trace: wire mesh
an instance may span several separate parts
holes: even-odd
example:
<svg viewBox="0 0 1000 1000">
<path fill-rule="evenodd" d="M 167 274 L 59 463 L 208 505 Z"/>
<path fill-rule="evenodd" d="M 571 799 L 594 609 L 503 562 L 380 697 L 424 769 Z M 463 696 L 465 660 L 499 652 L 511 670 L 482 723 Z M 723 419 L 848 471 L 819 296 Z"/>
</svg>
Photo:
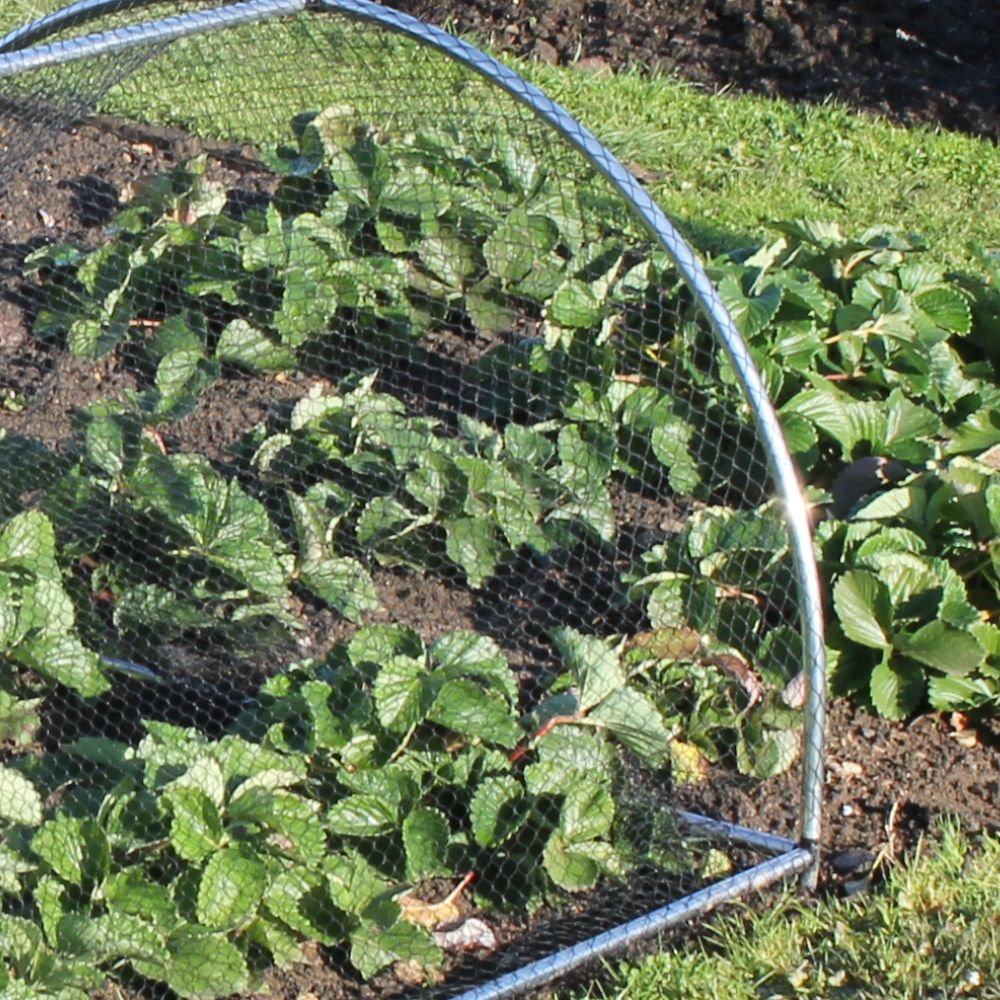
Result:
<svg viewBox="0 0 1000 1000">
<path fill-rule="evenodd" d="M 114 996 L 463 992 L 483 999 L 533 988 L 733 897 L 815 867 L 823 721 L 822 648 L 806 508 L 762 380 L 703 268 L 644 191 L 585 129 L 518 77 L 468 45 L 372 3 L 254 0 L 242 4 L 87 2 L 0 41 L 0 96 L 12 110 L 0 175 L 4 260 L 0 298 L 0 868 L 0 974 L 39 993 Z M 725 816 L 727 774 L 738 784 L 780 775 L 801 817 L 762 834 Z"/>
</svg>

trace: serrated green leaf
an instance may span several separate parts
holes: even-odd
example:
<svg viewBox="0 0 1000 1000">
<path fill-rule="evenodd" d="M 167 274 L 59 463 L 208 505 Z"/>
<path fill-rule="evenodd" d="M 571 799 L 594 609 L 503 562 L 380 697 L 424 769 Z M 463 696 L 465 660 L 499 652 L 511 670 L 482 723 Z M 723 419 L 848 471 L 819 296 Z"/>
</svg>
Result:
<svg viewBox="0 0 1000 1000">
<path fill-rule="evenodd" d="M 41 795 L 30 780 L 17 771 L 7 767 L 0 767 L 0 820 L 26 826 L 36 826 L 42 823 L 43 807 Z"/>
<path fill-rule="evenodd" d="M 78 692 L 86 698 L 92 698 L 109 690 L 112 684 L 104 674 L 97 654 L 88 649 L 73 635 L 43 634 L 28 640 L 17 647 L 13 655 L 18 661 L 41 675 Z"/>
<path fill-rule="evenodd" d="M 32 872 L 36 869 L 37 865 L 7 844 L 0 844 L 0 894 L 20 895 L 24 889 L 22 882 L 22 876 Z"/>
<path fill-rule="evenodd" d="M 792 766 L 799 757 L 800 747 L 800 733 L 792 730 L 772 730 L 765 732 L 759 740 L 740 739 L 737 748 L 737 764 L 740 772 L 763 780 L 785 772 Z"/>
<path fill-rule="evenodd" d="M 853 519 L 858 521 L 871 520 L 886 520 L 911 516 L 920 511 L 924 496 L 918 483 L 886 490 L 877 494 L 854 513 Z"/>
<path fill-rule="evenodd" d="M 322 870 L 325 877 L 329 896 L 337 907 L 347 913 L 360 914 L 365 911 L 373 899 L 384 896 L 392 884 L 359 852 L 350 850 L 328 855 L 322 863 Z"/>
<path fill-rule="evenodd" d="M 199 788 L 179 787 L 171 790 L 166 796 L 171 808 L 170 838 L 172 847 L 182 859 L 189 861 L 201 861 L 219 847 L 223 836 L 223 827 L 218 809 L 210 797 Z"/>
<path fill-rule="evenodd" d="M 412 659 L 421 657 L 424 652 L 423 643 L 418 633 L 409 626 L 397 623 L 368 625 L 358 630 L 348 644 L 348 652 L 352 662 L 359 667 L 368 664 L 380 666 L 386 663 L 397 655 L 402 655 Z"/>
<path fill-rule="evenodd" d="M 105 884 L 104 891 L 109 907 L 121 912 L 146 918 L 158 927 L 173 930 L 180 922 L 175 903 L 168 888 L 150 880 L 144 871 L 138 868 L 129 868 L 111 874 Z"/>
<path fill-rule="evenodd" d="M 928 699 L 932 708 L 938 711 L 966 711 L 990 704 L 995 700 L 997 691 L 995 683 L 980 676 L 964 677 L 948 675 L 933 675 L 928 680 Z"/>
<path fill-rule="evenodd" d="M 49 820 L 32 836 L 31 849 L 63 880 L 77 886 L 100 884 L 108 874 L 111 862 L 110 847 L 103 831 L 94 819 L 60 815 Z"/>
<path fill-rule="evenodd" d="M 968 334 L 972 327 L 972 315 L 967 299 L 957 287 L 945 285 L 939 285 L 914 292 L 913 298 L 914 303 L 929 321 L 949 333 Z"/>
<path fill-rule="evenodd" d="M 610 776 L 610 750 L 606 742 L 584 728 L 566 725 L 556 728 L 539 741 L 536 750 L 537 761 L 525 768 L 525 780 L 528 791 L 535 795 L 562 795 L 568 784 L 579 778 L 592 779 Z"/>
<path fill-rule="evenodd" d="M 462 568 L 466 575 L 469 585 L 475 589 L 480 588 L 493 573 L 498 561 L 500 549 L 491 519 L 481 516 L 452 518 L 445 523 L 447 557 Z"/>
<path fill-rule="evenodd" d="M 206 926 L 219 931 L 241 927 L 255 915 L 267 884 L 267 870 L 264 864 L 248 850 L 235 847 L 229 847 L 216 852 L 210 857 L 202 872 L 198 890 L 196 913 L 199 921 Z"/>
<path fill-rule="evenodd" d="M 567 278 L 554 292 L 546 305 L 546 317 L 560 327 L 582 329 L 593 327 L 599 323 L 604 313 L 603 303 L 591 284 L 575 278 Z"/>
<path fill-rule="evenodd" d="M 584 780 L 572 783 L 567 788 L 560 812 L 560 828 L 567 842 L 571 844 L 595 839 L 605 836 L 610 830 L 616 811 L 614 801 L 606 785 L 600 781 Z"/>
<path fill-rule="evenodd" d="M 373 690 L 377 714 L 381 724 L 391 732 L 404 732 L 424 718 L 430 706 L 430 694 L 424 662 L 409 656 L 397 655 L 384 662 L 375 680 Z"/>
<path fill-rule="evenodd" d="M 39 511 L 33 510 L 17 514 L 8 521 L 0 535 L 0 564 L 17 565 L 30 570 L 42 576 L 55 576 L 59 573 L 55 561 L 55 532 L 49 518 Z"/>
<path fill-rule="evenodd" d="M 54 948 L 59 947 L 58 934 L 59 925 L 65 913 L 65 900 L 68 886 L 56 876 L 46 874 L 39 878 L 32 894 L 40 923 L 48 943 Z"/>
<path fill-rule="evenodd" d="M 195 757 L 185 771 L 166 786 L 169 790 L 180 789 L 196 789 L 204 793 L 218 810 L 224 806 L 226 794 L 226 779 L 221 765 L 214 756 L 204 753 Z"/>
<path fill-rule="evenodd" d="M 839 578 L 834 587 L 833 600 L 840 624 L 846 636 L 854 641 L 871 648 L 886 649 L 890 644 L 885 624 L 890 620 L 890 602 L 888 590 L 880 580 L 871 574 L 863 571 L 849 571 Z"/>
<path fill-rule="evenodd" d="M 925 679 L 922 670 L 914 664 L 901 663 L 894 659 L 885 656 L 871 673 L 869 689 L 873 705 L 880 714 L 886 718 L 894 720 L 903 719 L 916 709 L 925 691 Z"/>
<path fill-rule="evenodd" d="M 75 913 L 65 915 L 59 923 L 58 934 L 60 949 L 77 956 L 84 957 L 95 964 L 122 959 L 158 960 L 162 957 L 166 945 L 165 936 L 150 924 L 136 916 L 124 913 L 116 913 L 93 917 Z"/>
<path fill-rule="evenodd" d="M 264 902 L 267 909 L 276 918 L 305 937 L 327 945 L 333 945 L 342 942 L 347 932 L 348 924 L 343 911 L 334 904 L 323 875 L 317 870 L 297 867 L 284 871 L 274 879 L 265 893 Z"/>
<path fill-rule="evenodd" d="M 676 418 L 672 418 L 653 429 L 650 435 L 650 444 L 653 452 L 657 459 L 667 470 L 668 481 L 672 490 L 681 495 L 691 495 L 701 483 L 701 474 L 697 463 L 691 454 L 690 445 L 695 429 L 686 421 Z"/>
<path fill-rule="evenodd" d="M 557 830 L 550 837 L 546 843 L 543 853 L 543 864 L 546 872 L 556 885 L 571 892 L 579 892 L 594 887 L 600 875 L 600 867 L 586 852 L 574 849 L 576 845 L 568 843 L 561 831 Z"/>
<path fill-rule="evenodd" d="M 765 329 L 777 313 L 782 303 L 784 292 L 782 288 L 774 284 L 768 284 L 759 293 L 747 295 L 740 286 L 738 279 L 734 275 L 726 274 L 718 283 L 718 290 L 732 318 L 745 337 L 751 339 Z"/>
<path fill-rule="evenodd" d="M 939 620 L 930 622 L 910 635 L 896 636 L 895 646 L 903 655 L 949 674 L 961 676 L 969 673 L 982 664 L 985 658 L 985 652 L 973 634 L 961 629 L 955 628 Z"/>
<path fill-rule="evenodd" d="M 490 637 L 466 629 L 447 633 L 432 643 L 429 650 L 432 661 L 435 665 L 435 671 L 448 677 L 474 676 L 503 691 L 512 703 L 518 698 L 517 680 L 498 644 Z"/>
<path fill-rule="evenodd" d="M 365 615 L 378 609 L 381 605 L 378 592 L 369 573 L 355 558 L 342 557 L 324 559 L 305 563 L 300 569 L 299 577 L 303 585 L 350 620 L 356 622 L 361 621 Z"/>
<path fill-rule="evenodd" d="M 364 923 L 350 934 L 351 947 L 350 954 L 352 963 L 367 980 L 391 963 L 398 961 L 410 961 L 427 968 L 437 967 L 442 962 L 442 954 L 430 935 L 424 928 L 398 920 L 385 929 L 374 923 Z"/>
<path fill-rule="evenodd" d="M 44 945 L 42 932 L 36 923 L 28 919 L 0 912 L 0 953 L 20 966 L 28 966 L 37 953 Z"/>
<path fill-rule="evenodd" d="M 494 691 L 482 688 L 476 681 L 459 678 L 446 681 L 441 687 L 427 715 L 428 719 L 468 738 L 497 744 L 509 748 L 515 747 L 523 734 L 510 705 L 504 696 Z"/>
<path fill-rule="evenodd" d="M 674 734 L 667 726 L 662 714 L 653 701 L 644 694 L 628 686 L 612 693 L 591 712 L 592 717 L 604 723 L 608 730 L 647 764 L 654 767 L 661 766 L 669 756 L 671 739 Z"/>
<path fill-rule="evenodd" d="M 140 442 L 142 426 L 138 414 L 114 400 L 103 400 L 80 410 L 75 418 L 82 429 L 83 444 L 87 459 L 113 481 L 133 468 L 140 455 Z"/>
<path fill-rule="evenodd" d="M 528 274 L 538 259 L 554 248 L 559 236 L 558 228 L 550 218 L 542 215 L 533 215 L 521 208 L 513 210 L 483 244 L 483 253 L 490 272 L 505 283 L 517 282 Z"/>
<path fill-rule="evenodd" d="M 190 1000 L 207 1000 L 240 992 L 246 987 L 249 975 L 245 959 L 237 947 L 225 935 L 208 933 L 198 928 L 190 927 L 176 930 L 168 940 L 167 953 L 161 963 L 132 962 L 138 972 L 164 981 L 181 997 Z M 155 975 L 161 970 L 163 975 Z"/>
<path fill-rule="evenodd" d="M 437 235 L 425 237 L 417 246 L 417 254 L 422 264 L 436 277 L 455 288 L 463 287 L 465 280 L 475 274 L 479 266 L 474 246 L 458 232 L 444 228 L 439 228 Z"/>
<path fill-rule="evenodd" d="M 470 804 L 470 821 L 476 843 L 483 847 L 497 846 L 510 838 L 522 827 L 528 818 L 530 806 L 524 796 L 524 789 L 517 779 L 509 775 L 487 777 L 476 788 Z"/>
<path fill-rule="evenodd" d="M 553 639 L 565 663 L 573 673 L 580 688 L 579 704 L 581 712 L 587 712 L 614 692 L 622 689 L 626 682 L 625 673 L 621 665 L 619 652 L 609 647 L 607 642 L 596 636 L 584 634 L 570 628 L 561 628 L 553 632 Z"/>
<path fill-rule="evenodd" d="M 398 807 L 379 796 L 367 794 L 348 795 L 332 805 L 326 815 L 326 825 L 332 833 L 347 836 L 372 837 L 376 836 L 396 827 L 398 823 Z"/>
<path fill-rule="evenodd" d="M 402 825 L 402 836 L 406 857 L 406 878 L 412 881 L 447 874 L 446 855 L 450 837 L 450 827 L 444 813 L 432 807 L 421 806 L 410 811 Z"/>
</svg>

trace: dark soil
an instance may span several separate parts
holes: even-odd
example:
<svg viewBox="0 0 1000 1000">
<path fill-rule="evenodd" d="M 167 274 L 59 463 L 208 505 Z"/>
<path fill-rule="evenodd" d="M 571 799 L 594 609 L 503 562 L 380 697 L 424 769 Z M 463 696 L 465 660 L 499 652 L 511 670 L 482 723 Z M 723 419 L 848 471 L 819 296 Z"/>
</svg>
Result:
<svg viewBox="0 0 1000 1000">
<path fill-rule="evenodd" d="M 460 27 L 491 35 L 513 49 L 565 60 L 578 53 L 618 67 L 633 61 L 679 70 L 714 85 L 729 82 L 817 100 L 830 93 L 906 120 L 934 121 L 986 135 L 997 135 L 995 98 L 984 81 L 998 48 L 985 42 L 997 29 L 996 16 L 958 10 L 958 3 L 900 4 L 900 26 L 975 64 L 984 79 L 978 82 L 965 64 L 933 56 L 914 42 L 892 43 L 895 21 L 861 5 L 837 4 L 708 0 L 700 4 L 546 2 L 525 0 L 513 7 L 491 2 L 413 3 L 407 8 L 441 20 L 453 12 Z M 83 126 L 62 136 L 26 166 L 0 195 L 0 430 L 30 435 L 53 448 L 64 447 L 72 432 L 74 411 L 98 398 L 122 396 L 142 379 L 120 360 L 89 364 L 38 343 L 29 331 L 34 304 L 19 275 L 25 254 L 52 239 L 94 244 L 126 185 L 192 152 L 169 138 L 117 135 L 107 127 Z M 927 715 L 909 724 L 890 723 L 838 701 L 830 716 L 823 846 L 840 871 L 825 865 L 824 880 L 830 888 L 855 875 L 843 852 L 860 848 L 858 869 L 886 844 L 904 851 L 945 814 L 958 814 L 969 830 L 1000 830 L 1000 730 L 993 724 L 959 734 L 947 720 Z M 475 595 L 447 576 L 427 577 L 399 568 L 375 571 L 383 608 L 371 620 L 408 621 L 429 640 L 455 628 L 473 628 L 496 636 L 524 677 L 545 666 L 550 653 L 545 634 L 555 623 L 623 632 L 642 627 L 639 621 L 594 622 L 581 609 L 606 607 L 623 559 L 677 529 L 684 512 L 621 490 L 614 498 L 623 542 L 616 554 L 557 568 L 525 560 Z M 204 395 L 196 412 L 166 433 L 170 449 L 199 451 L 215 459 L 250 426 L 304 393 L 314 376 L 226 378 Z M 797 773 L 753 783 L 718 767 L 707 781 L 682 789 L 681 806 L 758 829 L 794 836 L 798 820 Z M 356 988 L 336 972 L 336 956 L 316 953 L 314 967 L 271 979 L 272 995 L 338 997 Z M 296 655 L 319 655 L 354 628 L 329 611 L 305 607 Z M 443 371 L 476 347 L 444 337 L 428 341 L 428 365 L 439 363 Z M 268 180 L 221 157 L 209 168 L 255 191 Z M 177 666 L 198 681 L 197 656 L 179 649 Z M 935 18 L 950 10 L 960 22 L 955 31 L 928 21 L 932 6 Z M 409 372 L 401 374 L 400 390 L 426 384 Z M 965 48 L 965 34 L 977 25 L 976 47 Z M 398 979 L 378 986 L 384 996 L 402 986 Z M 763 61 L 758 73 L 752 72 L 748 51 Z M 500 926 L 502 938 L 518 929 Z M 868 56 L 868 76 L 858 69 Z M 592 927 L 585 910 L 578 920 Z"/>
<path fill-rule="evenodd" d="M 900 0 L 885 4 L 859 0 L 512 0 L 396 0 L 390 4 L 430 22 L 473 35 L 500 49 L 554 63 L 579 62 L 585 69 L 618 71 L 631 65 L 672 74 L 714 90 L 731 89 L 812 102 L 834 100 L 908 124 L 936 125 L 1000 140 L 1000 6 L 990 1 L 970 3 L 965 0 Z"/>
</svg>

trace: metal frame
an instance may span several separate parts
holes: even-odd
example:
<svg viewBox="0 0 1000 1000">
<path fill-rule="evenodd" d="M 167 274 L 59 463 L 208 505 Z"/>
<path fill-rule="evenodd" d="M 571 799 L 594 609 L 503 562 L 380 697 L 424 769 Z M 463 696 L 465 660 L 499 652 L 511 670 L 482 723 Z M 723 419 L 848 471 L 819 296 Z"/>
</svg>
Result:
<svg viewBox="0 0 1000 1000">
<path fill-rule="evenodd" d="M 766 446 L 772 474 L 784 505 L 802 606 L 803 666 L 808 683 L 803 754 L 799 843 L 689 813 L 678 813 L 679 819 L 693 829 L 776 856 L 675 902 L 461 994 L 461 1000 L 492 1000 L 540 985 L 583 964 L 675 926 L 724 902 L 798 874 L 807 888 L 815 887 L 819 861 L 826 706 L 826 675 L 820 583 L 813 555 L 811 521 L 798 476 L 761 378 L 744 341 L 699 259 L 647 192 L 595 136 L 546 95 L 510 69 L 468 43 L 408 15 L 366 0 L 246 0 L 42 44 L 46 38 L 109 13 L 138 10 L 166 0 L 81 0 L 0 38 L 0 79 L 39 69 L 153 44 L 165 44 L 191 34 L 210 32 L 309 10 L 337 14 L 404 35 L 455 60 L 497 86 L 559 132 L 618 191 L 672 259 L 703 308 L 717 338 L 733 364 Z"/>
</svg>

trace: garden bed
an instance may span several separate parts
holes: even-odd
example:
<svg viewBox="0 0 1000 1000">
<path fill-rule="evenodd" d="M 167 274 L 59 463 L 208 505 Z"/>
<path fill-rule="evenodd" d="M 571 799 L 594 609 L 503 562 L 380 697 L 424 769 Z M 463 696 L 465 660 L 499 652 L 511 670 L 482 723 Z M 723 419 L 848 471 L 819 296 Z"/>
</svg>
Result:
<svg viewBox="0 0 1000 1000">
<path fill-rule="evenodd" d="M 394 354 L 372 345 L 351 326 L 330 332 L 326 349 L 304 368 L 288 363 L 255 365 L 247 354 L 234 366 L 200 358 L 212 375 L 201 382 L 197 364 L 180 387 L 165 377 L 157 340 L 171 315 L 171 277 L 109 350 L 98 341 L 114 323 L 77 322 L 88 307 L 70 275 L 86 259 L 107 263 L 108 233 L 130 234 L 128 213 L 158 184 L 181 184 L 154 222 L 182 242 L 198 220 L 194 204 L 225 190 L 231 212 L 265 208 L 281 191 L 278 176 L 262 165 L 255 150 L 209 148 L 177 132 L 145 131 L 103 117 L 57 137 L 46 152 L 33 158 L 0 195 L 0 237 L 3 243 L 3 296 L 0 312 L 0 433 L 9 458 L 5 541 L 29 573 L 50 577 L 56 590 L 44 600 L 59 608 L 72 592 L 77 612 L 41 626 L 46 652 L 31 655 L 32 623 L 18 623 L 16 658 L 48 679 L 39 689 L 16 667 L 9 679 L 13 689 L 42 696 L 6 704 L 4 764 L 21 768 L 51 790 L 44 808 L 58 808 L 65 795 L 85 800 L 102 786 L 102 767 L 118 767 L 136 751 L 152 769 L 163 754 L 179 763 L 190 741 L 217 740 L 211 752 L 227 760 L 242 732 L 260 738 L 266 722 L 286 754 L 298 745 L 300 720 L 281 716 L 283 689 L 329 684 L 306 671 L 287 681 L 282 672 L 292 660 L 363 655 L 358 648 L 377 647 L 402 670 L 418 670 L 414 643 L 453 672 L 470 651 L 475 682 L 456 678 L 453 688 L 465 707 L 435 718 L 436 725 L 482 728 L 510 752 L 508 768 L 529 748 L 517 747 L 512 710 L 532 711 L 560 671 L 561 658 L 577 659 L 579 670 L 609 670 L 591 710 L 624 682 L 618 656 L 595 636 L 653 636 L 641 604 L 624 600 L 623 579 L 644 551 L 683 532 L 688 517 L 706 503 L 658 493 L 646 484 L 618 476 L 611 489 L 597 488 L 594 513 L 573 496 L 579 485 L 565 459 L 566 483 L 548 483 L 554 506 L 576 503 L 551 557 L 521 545 L 494 558 L 488 531 L 473 546 L 447 543 L 436 528 L 426 543 L 449 554 L 430 557 L 412 549 L 363 563 L 350 557 L 322 564 L 302 562 L 291 583 L 274 583 L 274 573 L 286 565 L 282 541 L 263 517 L 263 505 L 246 491 L 268 496 L 251 472 L 268 438 L 251 435 L 299 423 L 305 407 L 321 405 L 355 371 L 378 372 L 378 398 L 364 376 L 351 382 L 362 421 L 366 399 L 420 431 L 440 426 L 441 447 L 456 450 L 459 426 L 482 435 L 510 426 L 518 407 L 538 404 L 513 401 L 495 427 L 460 420 L 488 410 L 503 375 L 468 395 L 469 379 L 496 349 L 535 341 L 540 323 L 528 313 L 511 316 L 509 339 L 485 338 L 466 325 L 434 324 L 419 345 Z M 649 865 L 632 872 L 627 888 L 597 882 L 599 871 L 610 875 L 621 862 L 593 839 L 612 822 L 603 786 L 583 845 L 599 862 L 552 845 L 547 862 L 576 897 L 527 918 L 489 914 L 487 952 L 502 942 L 506 970 L 562 941 L 643 913 L 748 860 L 740 850 L 696 860 L 698 837 L 685 839 L 696 853 L 677 860 L 682 876 Z M 178 943 L 180 967 L 163 971 L 153 958 L 136 959 L 123 984 L 139 997 L 157 989 L 142 977 L 165 978 L 182 992 L 213 993 L 229 974 L 239 981 L 240 956 L 229 944 L 218 970 L 203 969 L 194 957 L 208 940 L 195 934 Z M 330 996 L 362 989 L 343 947 L 306 947 L 297 972 L 273 973 L 274 985 L 308 986 Z M 647 722 L 631 715 L 605 724 L 623 729 L 625 743 L 663 766 L 667 731 L 653 703 L 637 695 L 653 713 Z M 34 853 L 77 886 L 88 879 L 65 860 L 53 831 L 63 822 L 81 836 L 105 836 L 76 815 L 50 822 L 32 842 Z M 403 948 L 425 959 L 407 972 L 405 962 L 363 989 L 387 995 L 424 977 L 434 944 L 397 921 Z M 206 532 L 207 579 L 242 579 L 248 586 L 230 594 L 201 593 L 188 601 L 182 577 L 197 548 L 189 539 Z M 42 800 L 15 768 L 4 767 L 16 797 L 5 805 L 8 820 L 27 824 L 41 819 Z M 661 814 L 669 790 L 659 780 L 624 791 L 634 799 L 627 808 L 644 823 Z M 369 977 L 386 963 L 373 939 L 361 944 L 356 936 L 349 960 Z M 479 873 L 483 891 L 507 902 L 501 882 L 511 877 L 501 869 Z M 179 836 L 176 803 L 171 843 L 189 861 L 203 861 L 204 853 Z M 723 702 L 742 697 L 740 684 L 716 670 L 715 682 Z M 259 863 L 223 850 L 213 856 L 257 877 Z M 420 819 L 437 839 L 445 814 L 435 807 L 418 808 Z M 306 937 L 337 938 L 300 915 L 287 917 Z M 148 526 L 159 518 L 175 540 L 168 554 Z M 420 877 L 420 892 L 438 895 L 453 886 Z M 207 345 L 223 357 L 221 323 L 207 333 Z M 344 817 L 340 833 L 360 836 L 365 822 Z M 63 581 L 52 558 L 52 522 L 56 523 Z M 552 458 L 553 451 L 537 432 L 524 442 Z M 80 643 L 74 628 L 104 650 L 101 661 Z M 272 770 L 279 778 L 277 796 L 302 777 Z M 697 660 L 701 646 L 684 633 L 685 659 Z M 349 573 L 349 583 L 329 584 L 329 566 Z M 699 773 L 706 761 L 691 747 L 684 759 Z M 587 541 L 588 519 L 595 519 L 604 544 Z M 368 658 L 355 664 L 360 684 L 375 665 Z M 243 550 L 225 549 L 224 533 L 237 533 Z M 587 458 L 570 434 L 559 446 Z M 243 628 L 231 608 L 248 610 L 250 626 Z M 216 621 L 200 615 L 199 600 L 216 610 Z M 297 518 L 295 531 L 325 546 Z M 293 852 L 298 832 L 277 833 Z M 143 838 L 145 831 L 120 828 L 116 836 Z M 230 917 L 211 914 L 202 918 L 221 928 Z M 15 597 L 22 607 L 32 599 L 30 586 Z M 199 153 L 191 175 L 177 167 Z M 75 478 L 74 463 L 82 460 L 88 479 Z M 404 751 L 418 717 L 389 762 Z M 599 648 L 604 667 L 586 665 Z M 675 864 L 669 847 L 656 864 Z M 95 918 L 103 929 L 122 915 Z M 119 522 L 110 532 L 104 505 Z M 289 954 L 287 940 L 266 943 Z M 233 512 L 253 523 L 249 535 Z M 183 531 L 189 533 L 188 548 L 177 547 Z M 486 820 L 475 820 L 486 843 Z M 460 752 L 469 731 L 448 752 Z M 10 585 L 26 586 L 15 571 Z M 394 710 L 382 701 L 380 718 Z M 640 639 L 630 653 L 644 655 Z M 197 906 L 213 905 L 207 893 Z M 175 566 L 161 574 L 158 562 Z M 133 592 L 123 580 L 139 581 Z"/>
<path fill-rule="evenodd" d="M 611 544 L 583 548 L 568 559 L 534 559 L 521 553 L 486 568 L 468 553 L 424 571 L 400 565 L 370 565 L 370 580 L 378 600 L 361 607 L 338 607 L 296 591 L 295 631 L 253 649 L 188 643 L 183 629 L 157 651 L 157 668 L 169 668 L 174 682 L 169 698 L 142 704 L 141 715 L 223 732 L 265 680 L 297 656 L 322 657 L 365 625 L 406 622 L 427 646 L 460 628 L 493 638 L 515 672 L 519 697 L 526 705 L 559 666 L 553 631 L 561 628 L 605 636 L 642 634 L 649 624 L 640 606 L 620 602 L 622 575 L 656 544 L 679 536 L 707 503 L 661 494 L 619 476 L 608 496 Z M 183 135 L 153 131 L 143 134 L 107 119 L 63 135 L 9 184 L 0 203 L 4 296 L 0 311 L 0 429 L 34 439 L 55 455 L 67 453 L 80 430 L 79 412 L 111 398 L 127 405 L 160 384 L 138 350 L 69 354 L 57 338 L 35 337 L 45 300 L 34 281 L 22 282 L 22 266 L 29 254 L 58 241 L 91 248 L 101 245 L 105 227 L 145 179 L 198 153 L 198 143 Z M 379 388 L 403 401 L 409 415 L 448 421 L 458 412 L 476 413 L 482 398 L 465 393 L 467 374 L 497 346 L 467 327 L 443 325 L 428 332 L 418 351 L 392 358 L 338 330 L 331 339 L 336 349 L 307 371 L 289 366 L 254 372 L 225 365 L 211 384 L 196 391 L 186 416 L 156 423 L 154 439 L 165 457 L 195 452 L 240 475 L 239 444 L 248 427 L 287 420 L 296 402 L 322 397 L 353 369 L 379 369 Z M 973 827 L 994 825 L 998 766 L 987 729 L 961 743 L 928 717 L 906 730 L 836 705 L 831 730 L 830 822 L 824 840 L 834 854 L 847 847 L 878 848 L 890 829 L 906 845 L 927 826 L 941 770 L 958 791 L 945 802 Z M 796 779 L 787 774 L 762 782 L 734 775 L 730 758 L 705 780 L 682 785 L 680 804 L 775 833 L 794 834 L 798 820 Z M 65 743 L 68 738 L 101 734 L 135 741 L 136 694 L 147 689 L 132 678 L 95 703 L 54 701 L 35 744 L 15 752 L 36 752 Z M 240 191 L 239 199 L 259 207 L 276 190 L 276 176 L 258 162 L 255 149 L 207 150 L 204 177 Z M 299 992 L 307 984 L 329 995 L 355 987 L 335 950 L 319 952 L 303 980 L 277 977 L 274 987 Z M 628 916 L 666 898 L 638 885 L 617 912 Z M 538 336 L 538 321 L 528 313 L 512 318 L 511 343 L 529 343 Z M 726 500 L 751 510 L 760 499 L 729 484 Z M 94 590 L 97 617 L 110 614 L 118 593 Z M 585 921 L 588 907 L 608 909 L 610 895 L 579 905 Z M 496 922 L 498 936 L 518 933 L 519 924 Z M 743 697 L 732 676 L 721 685 Z M 779 606 L 768 628 L 782 622 Z M 383 991 L 401 983 L 375 983 Z M 891 764 L 904 746 L 906 759 Z M 204 712 L 205 698 L 217 703 Z M 715 481 L 716 500 L 724 487 Z"/>
</svg>

